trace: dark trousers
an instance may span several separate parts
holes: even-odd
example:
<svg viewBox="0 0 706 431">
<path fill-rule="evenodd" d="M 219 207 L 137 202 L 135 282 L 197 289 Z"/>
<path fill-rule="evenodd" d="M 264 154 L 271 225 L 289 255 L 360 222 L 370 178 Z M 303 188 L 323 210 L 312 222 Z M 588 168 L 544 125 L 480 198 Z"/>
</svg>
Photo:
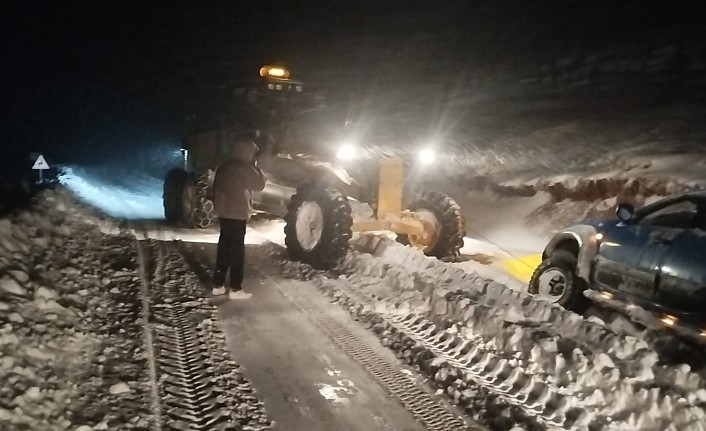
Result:
<svg viewBox="0 0 706 431">
<path fill-rule="evenodd" d="M 216 266 L 213 277 L 214 286 L 223 286 L 225 282 L 226 274 L 230 268 L 230 287 L 232 291 L 238 291 L 242 289 L 244 263 L 246 220 L 226 219 L 220 218 L 220 235 L 217 249 Z"/>
</svg>

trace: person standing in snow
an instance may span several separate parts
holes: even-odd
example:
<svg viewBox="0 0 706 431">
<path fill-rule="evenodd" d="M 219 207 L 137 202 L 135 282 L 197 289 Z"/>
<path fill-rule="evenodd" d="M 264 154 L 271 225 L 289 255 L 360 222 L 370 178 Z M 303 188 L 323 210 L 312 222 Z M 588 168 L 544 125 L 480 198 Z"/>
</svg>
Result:
<svg viewBox="0 0 706 431">
<path fill-rule="evenodd" d="M 263 191 L 266 183 L 266 177 L 257 164 L 257 147 L 250 138 L 240 138 L 234 143 L 229 159 L 217 167 L 214 180 L 214 200 L 215 212 L 220 221 L 220 233 L 217 251 L 216 265 L 213 276 L 213 295 L 224 295 L 227 291 L 225 284 L 226 274 L 230 268 L 230 286 L 229 299 L 249 299 L 253 294 L 242 291 L 244 264 L 246 224 L 252 212 L 252 191 Z"/>
</svg>

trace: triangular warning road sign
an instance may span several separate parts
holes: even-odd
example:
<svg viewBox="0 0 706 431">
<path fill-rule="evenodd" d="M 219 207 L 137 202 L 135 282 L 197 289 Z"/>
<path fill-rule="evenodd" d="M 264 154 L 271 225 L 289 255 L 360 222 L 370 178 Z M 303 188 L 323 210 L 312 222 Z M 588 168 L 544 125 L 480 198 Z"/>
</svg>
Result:
<svg viewBox="0 0 706 431">
<path fill-rule="evenodd" d="M 37 170 L 43 170 L 48 169 L 50 168 L 43 155 L 39 155 L 39 156 L 36 160 L 32 168 L 32 169 Z"/>
</svg>

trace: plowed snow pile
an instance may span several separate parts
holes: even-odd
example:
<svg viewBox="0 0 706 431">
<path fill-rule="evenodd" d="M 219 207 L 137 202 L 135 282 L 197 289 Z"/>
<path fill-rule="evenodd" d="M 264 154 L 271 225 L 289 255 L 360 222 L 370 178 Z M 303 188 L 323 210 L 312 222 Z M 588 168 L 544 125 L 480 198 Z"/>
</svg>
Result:
<svg viewBox="0 0 706 431">
<path fill-rule="evenodd" d="M 617 430 L 706 430 L 706 381 L 687 365 L 668 365 L 661 363 L 658 349 L 651 340 L 613 333 L 606 327 L 549 303 L 535 300 L 528 295 L 430 258 L 381 237 L 364 236 L 355 243 L 359 249 L 373 254 L 351 253 L 339 269 L 344 276 L 335 277 L 283 260 L 284 273 L 309 279 L 337 298 L 346 297 L 345 303 L 354 314 L 380 326 L 381 337 L 407 361 L 430 374 L 438 386 L 471 414 L 494 429 L 534 429 L 532 423 L 511 412 L 518 406 L 544 427 Z M 267 244 L 260 252 L 283 258 L 282 248 Z M 504 403 L 487 405 L 492 397 L 499 397 Z M 423 329 L 423 333 L 413 334 L 414 324 Z M 497 417 L 516 418 L 499 421 Z M 431 322 L 424 326 L 419 319 Z"/>
<path fill-rule="evenodd" d="M 139 310 L 135 306 L 139 283 L 134 241 L 129 235 L 120 235 L 115 224 L 73 204 L 66 191 L 45 191 L 35 197 L 32 208 L 0 221 L 0 380 L 3 384 L 0 394 L 0 428 L 10 430 L 34 430 L 149 429 L 151 418 L 148 379 L 142 342 L 142 330 L 137 322 Z M 100 229 L 114 231 L 118 236 L 104 235 Z"/>
</svg>

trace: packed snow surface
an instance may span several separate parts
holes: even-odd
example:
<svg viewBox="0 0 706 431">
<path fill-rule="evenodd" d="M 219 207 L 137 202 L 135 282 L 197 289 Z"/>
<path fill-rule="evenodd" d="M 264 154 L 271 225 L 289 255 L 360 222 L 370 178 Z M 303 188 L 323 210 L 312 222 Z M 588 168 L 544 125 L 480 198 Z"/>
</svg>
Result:
<svg viewBox="0 0 706 431">
<path fill-rule="evenodd" d="M 83 201 L 113 217 L 131 219 L 163 219 L 164 215 L 162 203 L 162 182 L 154 177 L 128 172 L 117 172 L 112 175 L 110 170 L 91 170 L 74 166 L 65 168 L 65 172 L 60 176 L 59 181 L 73 192 Z"/>
<path fill-rule="evenodd" d="M 163 241 L 178 240 L 186 242 L 213 243 L 217 243 L 219 238 L 219 228 L 218 224 L 206 229 L 191 229 L 168 226 L 163 222 L 151 221 L 143 222 L 139 223 L 139 228 L 132 228 L 131 230 L 136 237 L 140 239 L 154 239 Z M 245 243 L 249 245 L 260 244 L 264 242 L 271 242 L 284 245 L 284 222 L 279 219 L 272 219 L 265 217 L 255 215 L 248 223 L 246 231 Z"/>
</svg>

